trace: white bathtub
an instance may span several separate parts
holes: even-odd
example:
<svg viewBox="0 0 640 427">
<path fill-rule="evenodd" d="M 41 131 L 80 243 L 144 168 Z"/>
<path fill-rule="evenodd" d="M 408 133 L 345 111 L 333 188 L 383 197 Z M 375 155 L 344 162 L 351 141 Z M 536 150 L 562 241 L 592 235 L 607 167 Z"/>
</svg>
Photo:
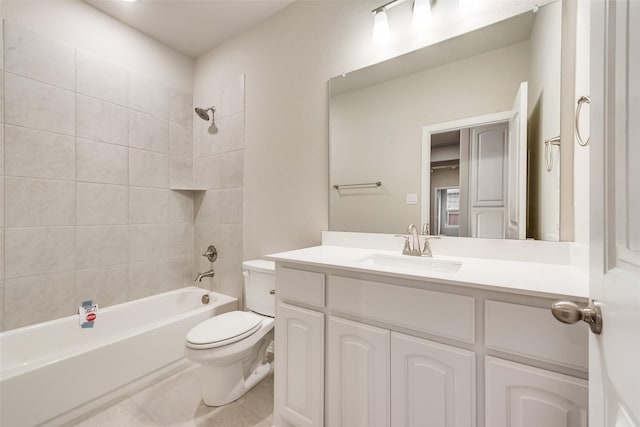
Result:
<svg viewBox="0 0 640 427">
<path fill-rule="evenodd" d="M 237 309 L 237 299 L 195 287 L 187 287 L 178 290 L 100 309 L 94 328 L 81 329 L 77 315 L 12 330 L 0 334 L 0 426 L 21 427 L 41 425 L 60 425 L 125 394 L 147 385 L 159 376 L 166 375 L 186 363 L 183 357 L 185 334 L 196 324 L 212 316 Z M 206 293 L 210 296 L 209 304 L 203 305 L 200 298 Z"/>
</svg>

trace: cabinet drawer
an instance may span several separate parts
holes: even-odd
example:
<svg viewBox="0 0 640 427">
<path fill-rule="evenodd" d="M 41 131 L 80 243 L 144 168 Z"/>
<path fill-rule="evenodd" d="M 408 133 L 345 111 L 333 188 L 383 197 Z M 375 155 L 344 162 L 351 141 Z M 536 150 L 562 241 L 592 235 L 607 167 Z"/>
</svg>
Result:
<svg viewBox="0 0 640 427">
<path fill-rule="evenodd" d="M 588 367 L 588 328 L 562 324 L 553 318 L 549 309 L 540 308 L 495 301 L 485 301 L 485 344 L 487 348 L 508 352 L 515 354 L 586 371 Z"/>
<path fill-rule="evenodd" d="M 279 267 L 277 271 L 276 284 L 277 294 L 281 300 L 296 302 L 318 307 L 324 307 L 325 297 L 325 275 L 321 273 L 311 272 L 283 267 Z"/>
<path fill-rule="evenodd" d="M 475 299 L 471 297 L 386 284 L 382 283 L 335 276 L 331 276 L 329 281 L 328 304 L 332 310 L 337 310 L 341 312 L 383 322 L 469 343 L 475 343 Z"/>
</svg>

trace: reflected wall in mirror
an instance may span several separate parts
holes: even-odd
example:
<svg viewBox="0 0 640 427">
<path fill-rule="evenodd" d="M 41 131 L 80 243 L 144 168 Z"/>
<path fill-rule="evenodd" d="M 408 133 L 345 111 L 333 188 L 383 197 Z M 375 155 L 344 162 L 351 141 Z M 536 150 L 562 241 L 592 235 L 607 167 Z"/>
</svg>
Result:
<svg viewBox="0 0 640 427">
<path fill-rule="evenodd" d="M 556 146 L 554 169 L 550 172 L 545 171 L 541 153 L 545 140 L 560 135 L 561 2 L 554 2 L 541 7 L 537 13 L 529 12 L 492 25 L 330 80 L 330 230 L 393 233 L 404 232 L 408 224 L 429 223 L 433 234 L 487 237 L 527 238 L 559 240 L 559 153 Z M 518 113 L 514 99 L 525 81 L 525 120 L 521 123 L 528 131 L 519 152 L 514 141 L 514 118 Z M 482 127 L 501 124 L 506 128 L 502 142 L 483 137 Z M 334 185 L 383 182 L 381 186 L 338 187 Z M 457 149 L 450 141 L 457 138 Z"/>
</svg>

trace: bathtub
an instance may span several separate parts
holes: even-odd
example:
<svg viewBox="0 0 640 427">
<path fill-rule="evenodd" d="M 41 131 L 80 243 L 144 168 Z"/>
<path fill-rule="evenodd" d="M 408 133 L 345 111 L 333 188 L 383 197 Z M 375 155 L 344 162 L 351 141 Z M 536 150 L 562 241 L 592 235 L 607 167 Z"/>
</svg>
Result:
<svg viewBox="0 0 640 427">
<path fill-rule="evenodd" d="M 81 329 L 77 315 L 12 330 L 0 334 L 0 425 L 10 427 L 16 426 L 59 425 L 72 420 L 111 401 L 144 387 L 160 377 L 167 375 L 187 363 L 183 356 L 186 333 L 196 324 L 215 315 L 237 309 L 237 299 L 195 287 L 186 288 L 100 309 L 93 328 Z M 208 294 L 211 300 L 205 305 L 200 301 L 203 294 Z"/>
</svg>

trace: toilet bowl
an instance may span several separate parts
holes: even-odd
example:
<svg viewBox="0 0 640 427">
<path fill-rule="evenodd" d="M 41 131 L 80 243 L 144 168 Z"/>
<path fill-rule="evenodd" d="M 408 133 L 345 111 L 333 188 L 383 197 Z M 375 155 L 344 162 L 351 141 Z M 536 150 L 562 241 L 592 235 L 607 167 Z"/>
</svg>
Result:
<svg viewBox="0 0 640 427">
<path fill-rule="evenodd" d="M 273 262 L 261 260 L 243 262 L 243 270 L 246 307 L 247 311 L 234 311 L 218 315 L 200 323 L 191 329 L 187 334 L 185 346 L 185 357 L 203 366 L 202 373 L 202 394 L 204 403 L 208 406 L 221 406 L 237 400 L 272 371 L 272 363 L 267 356 L 267 351 L 273 340 L 273 333 L 275 310 L 275 298 L 273 292 L 275 288 L 275 266 Z"/>
</svg>

